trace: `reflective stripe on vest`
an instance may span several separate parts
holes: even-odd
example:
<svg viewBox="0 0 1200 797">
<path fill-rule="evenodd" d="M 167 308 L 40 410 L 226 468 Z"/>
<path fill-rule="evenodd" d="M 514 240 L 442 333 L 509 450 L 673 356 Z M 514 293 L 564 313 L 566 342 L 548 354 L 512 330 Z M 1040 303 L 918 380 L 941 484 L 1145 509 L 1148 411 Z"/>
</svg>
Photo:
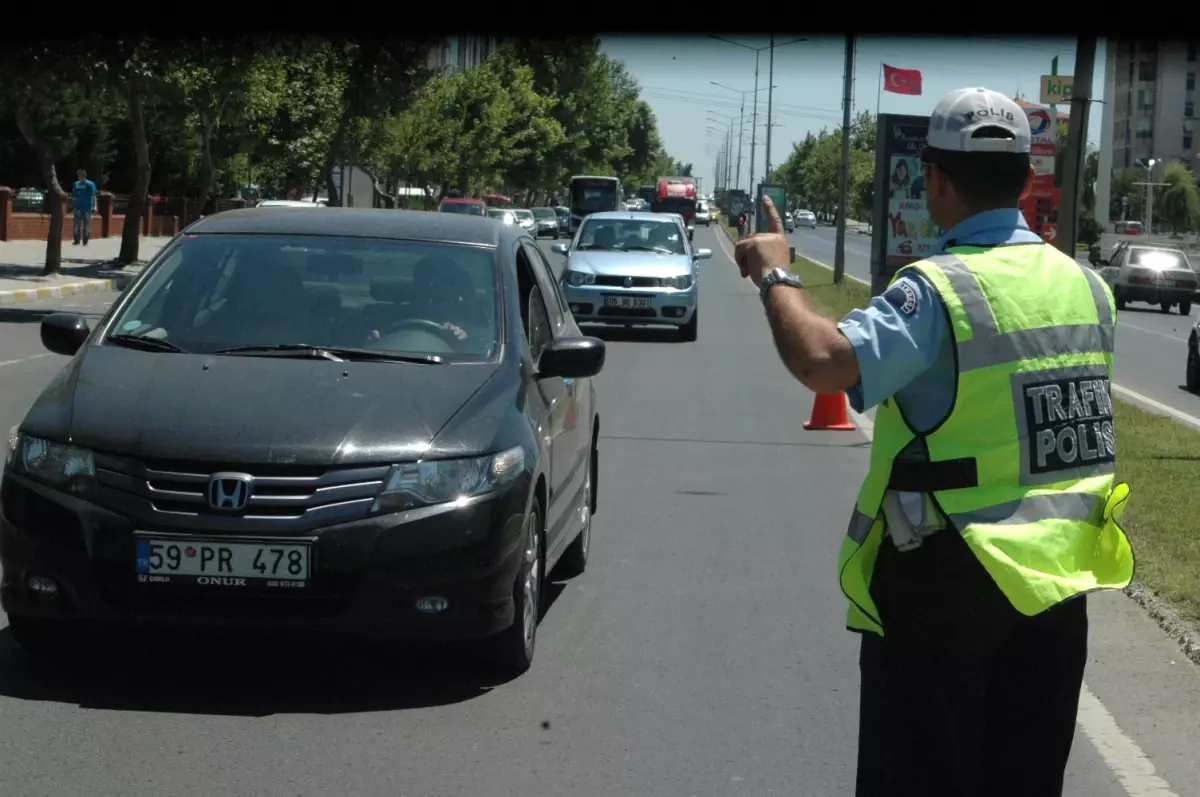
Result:
<svg viewBox="0 0 1200 797">
<path fill-rule="evenodd" d="M 1126 485 L 1114 485 L 1115 453 L 1111 383 L 1115 309 L 1110 291 L 1094 273 L 1048 245 L 1034 244 L 992 248 L 962 247 L 908 267 L 921 273 L 939 293 L 951 328 L 957 365 L 955 402 L 947 418 L 922 440 L 928 462 L 895 464 L 901 453 L 918 438 L 894 400 L 877 407 L 871 459 L 839 556 L 839 579 L 851 605 L 849 627 L 883 634 L 882 624 L 869 593 L 870 579 L 885 530 L 880 505 L 889 488 L 927 492 L 1018 610 L 1031 616 L 1083 591 L 1124 588 L 1132 578 L 1133 554 L 1119 521 L 1129 493 Z"/>
</svg>

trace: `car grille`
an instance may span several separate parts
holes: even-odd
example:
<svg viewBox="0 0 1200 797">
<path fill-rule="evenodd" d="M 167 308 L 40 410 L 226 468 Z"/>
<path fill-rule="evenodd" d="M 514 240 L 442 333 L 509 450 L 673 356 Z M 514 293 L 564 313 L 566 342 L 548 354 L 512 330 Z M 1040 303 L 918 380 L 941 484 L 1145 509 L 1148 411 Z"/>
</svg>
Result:
<svg viewBox="0 0 1200 797">
<path fill-rule="evenodd" d="M 389 465 L 324 469 L 299 466 L 148 460 L 144 461 L 98 454 L 95 459 L 100 502 L 117 511 L 160 519 L 171 518 L 190 523 L 200 520 L 221 522 L 231 520 L 268 522 L 304 521 L 305 525 L 320 525 L 361 517 L 373 503 L 387 476 Z M 220 472 L 231 472 L 249 475 L 253 480 L 251 493 L 245 509 L 237 512 L 216 509 L 209 503 L 208 488 L 213 475 Z"/>
<path fill-rule="evenodd" d="M 595 284 L 602 286 L 625 287 L 627 278 L 622 276 L 597 275 L 595 279 Z M 661 279 L 654 277 L 632 277 L 632 282 L 630 287 L 661 287 Z"/>
</svg>

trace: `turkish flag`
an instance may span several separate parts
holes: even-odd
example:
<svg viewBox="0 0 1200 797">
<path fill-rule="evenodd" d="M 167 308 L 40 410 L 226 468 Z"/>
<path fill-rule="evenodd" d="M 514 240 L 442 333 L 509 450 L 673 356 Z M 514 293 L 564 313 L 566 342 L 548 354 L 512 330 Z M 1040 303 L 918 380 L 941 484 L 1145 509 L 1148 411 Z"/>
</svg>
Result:
<svg viewBox="0 0 1200 797">
<path fill-rule="evenodd" d="M 921 95 L 922 76 L 920 70 L 896 68 L 883 63 L 884 77 L 884 90 L 891 93 L 907 95 Z"/>
</svg>

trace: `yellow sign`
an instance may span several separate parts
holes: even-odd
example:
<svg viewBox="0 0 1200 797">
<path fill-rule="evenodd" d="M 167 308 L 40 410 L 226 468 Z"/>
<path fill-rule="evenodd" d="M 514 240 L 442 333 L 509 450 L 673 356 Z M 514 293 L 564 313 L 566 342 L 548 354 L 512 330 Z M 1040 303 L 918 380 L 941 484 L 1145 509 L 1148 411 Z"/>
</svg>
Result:
<svg viewBox="0 0 1200 797">
<path fill-rule="evenodd" d="M 1073 94 L 1074 76 L 1044 75 L 1041 77 L 1040 92 L 1040 102 L 1044 105 L 1052 105 L 1069 103 Z"/>
</svg>

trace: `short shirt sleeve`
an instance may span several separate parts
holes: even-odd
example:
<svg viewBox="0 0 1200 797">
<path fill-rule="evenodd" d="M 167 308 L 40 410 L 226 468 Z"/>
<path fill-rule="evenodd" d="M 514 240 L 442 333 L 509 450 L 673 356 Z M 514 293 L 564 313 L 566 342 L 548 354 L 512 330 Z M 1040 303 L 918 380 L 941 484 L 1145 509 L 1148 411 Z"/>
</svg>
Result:
<svg viewBox="0 0 1200 797">
<path fill-rule="evenodd" d="M 850 405 L 859 413 L 879 404 L 907 386 L 934 363 L 949 332 L 947 318 L 938 292 L 922 275 L 910 271 L 891 285 L 882 295 L 874 297 L 867 308 L 852 310 L 837 326 L 853 347 L 860 371 L 860 383 L 847 392 Z"/>
</svg>

